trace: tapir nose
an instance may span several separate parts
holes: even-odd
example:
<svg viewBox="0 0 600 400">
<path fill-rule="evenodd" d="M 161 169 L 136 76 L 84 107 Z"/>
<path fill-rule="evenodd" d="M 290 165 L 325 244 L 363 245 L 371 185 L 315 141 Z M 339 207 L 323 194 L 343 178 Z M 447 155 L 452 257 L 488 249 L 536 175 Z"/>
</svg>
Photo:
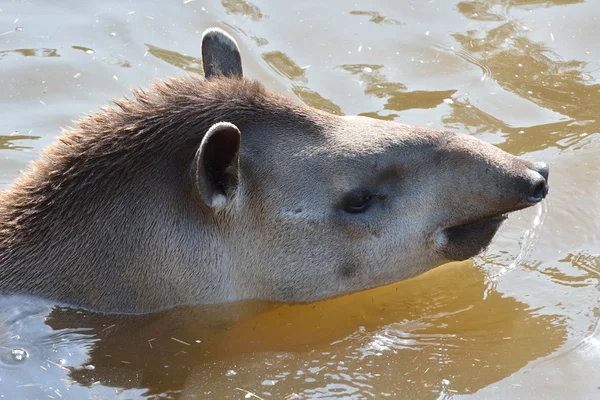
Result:
<svg viewBox="0 0 600 400">
<path fill-rule="evenodd" d="M 533 170 L 537 172 L 541 175 L 543 176 L 546 181 L 546 183 L 548 183 L 549 177 L 549 167 L 547 163 L 543 162 L 537 162 L 533 164 Z"/>
<path fill-rule="evenodd" d="M 537 203 L 543 200 L 547 196 L 549 189 L 548 181 L 549 175 L 549 167 L 547 163 L 542 162 L 538 162 L 533 164 L 530 173 L 528 193 L 527 201 L 531 203 Z"/>
</svg>

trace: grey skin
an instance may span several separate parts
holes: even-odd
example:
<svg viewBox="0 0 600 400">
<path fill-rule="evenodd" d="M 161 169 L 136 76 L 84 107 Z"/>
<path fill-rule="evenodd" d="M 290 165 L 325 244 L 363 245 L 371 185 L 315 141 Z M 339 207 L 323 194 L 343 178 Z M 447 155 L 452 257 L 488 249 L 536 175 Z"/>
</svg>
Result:
<svg viewBox="0 0 600 400">
<path fill-rule="evenodd" d="M 237 43 L 222 30 L 210 29 L 202 38 L 205 79 L 184 77 L 156 83 L 152 89 L 134 91 L 133 99 L 125 99 L 77 122 L 78 128 L 64 133 L 0 198 L 0 292 L 30 294 L 97 310 L 139 313 L 184 304 L 212 304 L 251 299 L 291 302 L 310 302 L 391 283 L 418 275 L 449 260 L 463 260 L 478 254 L 489 244 L 507 213 L 540 203 L 548 191 L 548 166 L 520 159 L 482 141 L 466 135 L 355 116 L 338 117 L 295 102 L 244 78 Z"/>
</svg>

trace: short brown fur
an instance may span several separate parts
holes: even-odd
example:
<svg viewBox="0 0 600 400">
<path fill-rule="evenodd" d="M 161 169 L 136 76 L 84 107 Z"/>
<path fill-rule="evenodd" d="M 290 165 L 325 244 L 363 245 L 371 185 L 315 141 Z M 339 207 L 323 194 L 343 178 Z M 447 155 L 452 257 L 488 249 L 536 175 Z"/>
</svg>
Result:
<svg viewBox="0 0 600 400">
<path fill-rule="evenodd" d="M 228 34 L 213 28 L 203 35 L 203 52 L 211 61 L 204 80 L 188 76 L 156 83 L 151 90 L 134 90 L 132 99 L 119 100 L 76 123 L 79 128 L 67 131 L 7 190 L 0 194 L 0 293 L 26 293 L 103 311 L 146 311 L 184 304 L 211 304 L 250 299 L 307 302 L 369 288 L 416 276 L 450 259 L 466 259 L 479 253 L 492 239 L 504 218 L 500 215 L 538 203 L 547 193 L 547 166 L 522 160 L 470 136 L 361 117 L 338 117 L 295 102 L 243 77 L 237 45 Z"/>
</svg>

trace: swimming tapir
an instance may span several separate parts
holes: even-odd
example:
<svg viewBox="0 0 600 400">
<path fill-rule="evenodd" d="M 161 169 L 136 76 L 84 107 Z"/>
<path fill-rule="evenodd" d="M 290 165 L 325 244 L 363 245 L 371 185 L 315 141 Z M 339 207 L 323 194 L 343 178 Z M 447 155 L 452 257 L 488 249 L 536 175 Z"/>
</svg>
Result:
<svg viewBox="0 0 600 400">
<path fill-rule="evenodd" d="M 133 98 L 115 101 L 114 108 L 106 108 L 77 122 L 78 128 L 64 133 L 14 184 L 0 195 L 0 293 L 25 293 L 102 311 L 148 311 L 183 304 L 213 304 L 248 299 L 260 299 L 288 302 L 308 302 L 391 283 L 418 275 L 449 260 L 463 260 L 478 254 L 488 245 L 508 213 L 539 203 L 548 193 L 548 165 L 524 160 L 468 135 L 355 116 L 339 117 L 298 103 L 244 77 L 239 49 L 234 39 L 220 29 L 208 29 L 201 38 L 205 79 L 184 76 L 157 83 L 151 89 L 133 91 Z"/>
</svg>

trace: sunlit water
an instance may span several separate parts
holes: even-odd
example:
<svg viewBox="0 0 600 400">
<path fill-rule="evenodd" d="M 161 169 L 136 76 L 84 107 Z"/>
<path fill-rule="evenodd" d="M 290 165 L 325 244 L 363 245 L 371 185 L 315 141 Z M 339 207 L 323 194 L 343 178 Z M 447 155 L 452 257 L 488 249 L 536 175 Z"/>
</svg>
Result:
<svg viewBox="0 0 600 400">
<path fill-rule="evenodd" d="M 240 43 L 247 75 L 312 106 L 338 114 L 359 114 L 418 125 L 464 131 L 531 160 L 545 160 L 551 164 L 550 197 L 539 206 L 511 215 L 487 252 L 472 261 L 448 265 L 406 282 L 310 305 L 235 304 L 216 308 L 181 308 L 145 316 L 110 316 L 55 306 L 34 298 L 0 297 L 0 399 L 74 398 L 365 398 L 600 399 L 600 189 L 600 105 L 598 25 L 600 10 L 594 1 L 478 1 L 368 2 L 164 1 L 114 1 L 94 2 L 33 0 L 0 2 L 0 98 L 2 121 L 0 135 L 0 183 L 6 187 L 70 121 L 127 92 L 131 86 L 147 86 L 154 79 L 190 72 L 200 74 L 199 35 L 209 25 L 226 28 Z"/>
</svg>

